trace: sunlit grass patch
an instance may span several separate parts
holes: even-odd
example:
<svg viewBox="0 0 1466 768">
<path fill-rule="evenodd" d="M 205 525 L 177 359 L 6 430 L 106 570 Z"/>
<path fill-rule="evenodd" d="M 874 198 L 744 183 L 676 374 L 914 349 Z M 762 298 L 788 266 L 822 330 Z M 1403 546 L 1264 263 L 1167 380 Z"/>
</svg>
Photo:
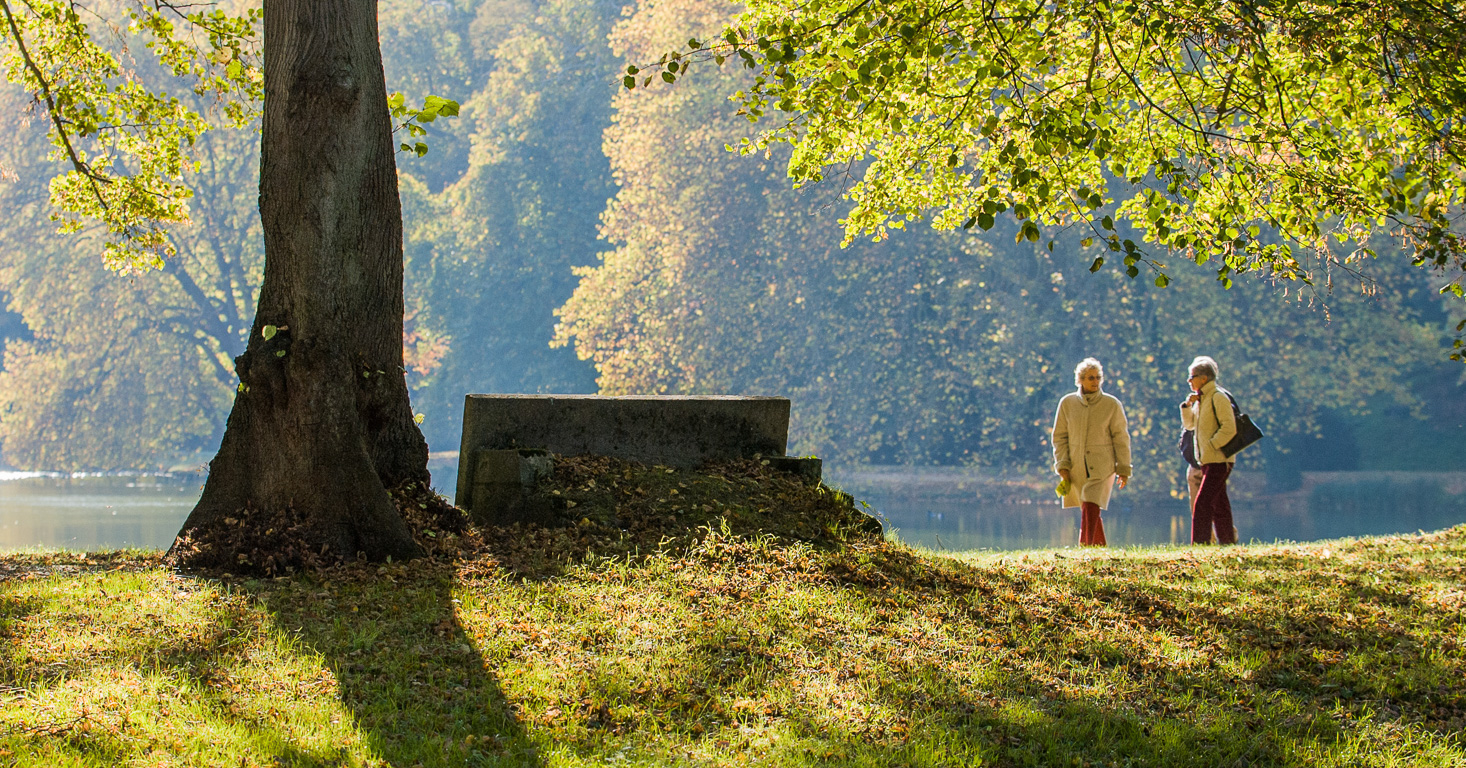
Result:
<svg viewBox="0 0 1466 768">
<path fill-rule="evenodd" d="M 332 676 L 320 657 L 277 626 L 268 610 L 244 593 L 154 568 L 140 571 L 102 570 L 6 582 L 0 603 L 6 645 L 4 663 L 6 701 L 0 716 L 0 746 L 17 765 L 240 764 L 242 756 L 328 761 L 364 765 L 372 764 L 341 702 Z"/>
<path fill-rule="evenodd" d="M 672 550 L 583 554 L 527 575 L 503 567 L 490 555 L 457 563 L 360 566 L 276 580 L 210 579 L 170 574 L 145 557 L 16 556 L 0 561 L 13 575 L 0 582 L 0 631 L 5 639 L 0 746 L 17 765 L 280 765 L 509 766 L 654 765 L 885 766 L 1458 765 L 1466 763 L 1462 596 L 1466 580 L 1466 527 L 1437 534 L 1300 545 L 937 555 L 876 541 L 820 543 L 707 527 Z"/>
</svg>

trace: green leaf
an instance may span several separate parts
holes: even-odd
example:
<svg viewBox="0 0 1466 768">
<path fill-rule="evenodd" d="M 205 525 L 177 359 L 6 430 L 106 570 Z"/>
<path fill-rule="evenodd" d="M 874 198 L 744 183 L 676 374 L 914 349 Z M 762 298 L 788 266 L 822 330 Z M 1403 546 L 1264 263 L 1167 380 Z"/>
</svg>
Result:
<svg viewBox="0 0 1466 768">
<path fill-rule="evenodd" d="M 661 79 L 668 83 L 674 83 L 676 79 L 675 75 L 673 73 L 666 71 L 661 72 Z"/>
<path fill-rule="evenodd" d="M 1089 268 L 1090 273 L 1094 273 L 1100 270 L 1105 262 L 1104 257 L 1097 257 L 1092 263 Z"/>
<path fill-rule="evenodd" d="M 1154 282 L 1157 287 L 1164 288 L 1168 286 L 1170 281 L 1168 277 L 1163 273 L 1157 276 Z"/>
<path fill-rule="evenodd" d="M 278 327 L 275 325 L 264 325 L 261 330 L 261 334 L 264 340 L 268 341 L 274 338 L 278 331 Z"/>
</svg>

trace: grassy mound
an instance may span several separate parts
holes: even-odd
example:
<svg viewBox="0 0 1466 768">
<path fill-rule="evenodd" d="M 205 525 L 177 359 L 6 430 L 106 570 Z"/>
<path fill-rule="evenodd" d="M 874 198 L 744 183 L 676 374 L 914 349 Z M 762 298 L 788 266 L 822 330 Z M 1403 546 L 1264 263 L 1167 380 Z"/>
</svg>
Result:
<svg viewBox="0 0 1466 768">
<path fill-rule="evenodd" d="M 521 575 L 548 575 L 588 556 L 610 557 L 675 550 L 712 529 L 769 535 L 787 541 L 840 542 L 881 538 L 881 524 L 859 510 L 850 495 L 771 469 L 766 461 L 742 460 L 714 463 L 694 470 L 666 468 L 607 457 L 555 457 L 553 475 L 536 486 L 529 502 L 545 512 L 543 523 L 505 526 L 474 526 L 465 514 L 421 483 L 409 483 L 388 492 L 427 557 L 441 561 L 488 556 Z M 174 545 L 170 564 L 199 573 L 272 576 L 345 566 L 351 561 L 341 553 L 323 552 L 311 545 L 310 520 L 293 509 L 263 511 L 247 509 Z"/>
<path fill-rule="evenodd" d="M 545 576 L 588 557 L 623 557 L 657 553 L 678 553 L 698 544 L 709 532 L 768 537 L 783 543 L 804 542 L 824 545 L 860 541 L 880 541 L 882 532 L 879 521 L 859 510 L 850 495 L 821 485 L 811 485 L 792 475 L 770 469 L 766 462 L 743 460 L 712 463 L 693 470 L 654 466 L 606 457 L 555 457 L 552 475 L 536 487 L 531 501 L 549 509 L 548 524 L 491 526 L 480 529 L 482 552 L 516 574 Z"/>
</svg>

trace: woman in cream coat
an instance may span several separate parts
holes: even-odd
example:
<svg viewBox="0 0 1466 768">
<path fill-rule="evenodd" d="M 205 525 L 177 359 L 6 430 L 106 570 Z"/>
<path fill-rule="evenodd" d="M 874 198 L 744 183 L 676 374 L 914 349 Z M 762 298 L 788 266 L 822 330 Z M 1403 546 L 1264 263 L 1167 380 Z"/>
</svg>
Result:
<svg viewBox="0 0 1466 768">
<path fill-rule="evenodd" d="M 1095 358 L 1086 358 L 1075 368 L 1075 381 L 1079 390 L 1063 397 L 1059 403 L 1051 436 L 1054 455 L 1054 471 L 1071 485 L 1063 498 L 1063 508 L 1081 507 L 1081 545 L 1105 546 L 1106 542 L 1100 510 L 1107 507 L 1114 481 L 1118 476 L 1120 488 L 1125 487 L 1132 472 L 1130 442 L 1123 407 L 1118 399 L 1101 391 L 1103 372 L 1101 364 Z"/>
</svg>

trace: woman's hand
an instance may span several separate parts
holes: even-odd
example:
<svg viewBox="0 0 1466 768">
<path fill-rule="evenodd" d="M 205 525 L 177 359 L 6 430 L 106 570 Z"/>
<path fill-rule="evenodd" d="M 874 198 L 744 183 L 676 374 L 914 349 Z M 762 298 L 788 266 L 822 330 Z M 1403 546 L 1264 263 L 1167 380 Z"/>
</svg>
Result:
<svg viewBox="0 0 1466 768">
<path fill-rule="evenodd" d="M 1118 476 L 1118 484 L 1120 489 L 1124 489 L 1128 482 L 1128 476 Z"/>
<path fill-rule="evenodd" d="M 1070 470 L 1066 468 L 1058 470 L 1058 475 L 1064 480 L 1071 480 L 1070 474 Z"/>
<path fill-rule="evenodd" d="M 1185 403 L 1185 405 L 1190 406 L 1195 404 L 1199 401 L 1200 397 L 1199 393 L 1193 391 L 1190 394 Z"/>
</svg>

